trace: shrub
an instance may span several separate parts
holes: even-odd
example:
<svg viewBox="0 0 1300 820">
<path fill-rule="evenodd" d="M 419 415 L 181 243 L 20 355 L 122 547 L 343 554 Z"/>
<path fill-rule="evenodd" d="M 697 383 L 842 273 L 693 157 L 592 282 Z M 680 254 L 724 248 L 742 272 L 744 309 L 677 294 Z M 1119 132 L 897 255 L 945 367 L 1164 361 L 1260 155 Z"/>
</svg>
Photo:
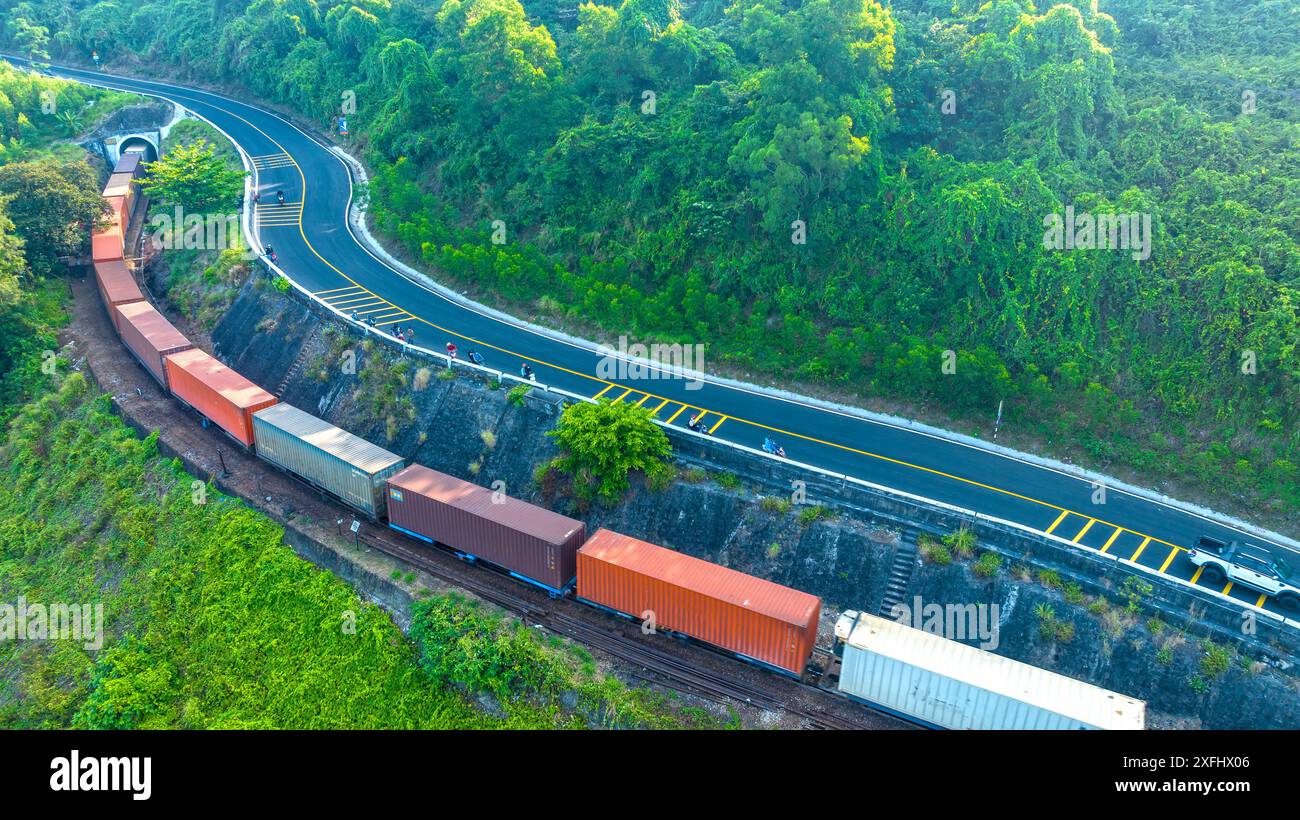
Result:
<svg viewBox="0 0 1300 820">
<path fill-rule="evenodd" d="M 917 539 L 917 544 L 922 556 L 926 560 L 939 565 L 946 565 L 952 562 L 952 557 L 946 545 L 928 534 L 921 534 Z"/>
<path fill-rule="evenodd" d="M 989 578 L 995 575 L 999 570 L 1002 564 L 1002 557 L 996 553 L 990 552 L 985 552 L 980 557 L 972 566 L 972 571 L 976 576 L 984 578 Z"/>
<path fill-rule="evenodd" d="M 765 496 L 759 501 L 761 509 L 769 512 L 788 513 L 792 507 L 792 502 L 788 499 L 776 496 Z"/>
<path fill-rule="evenodd" d="M 663 479 L 663 474 L 671 470 L 667 460 L 671 454 L 671 446 L 664 432 L 654 423 L 648 410 L 633 404 L 613 404 L 603 400 L 597 403 L 574 404 L 564 409 L 556 428 L 546 434 L 556 440 L 562 454 L 553 462 L 556 470 L 573 478 L 574 493 L 581 499 L 597 498 L 606 503 L 617 502 L 629 488 L 629 473 L 640 472 L 653 482 Z"/>
<path fill-rule="evenodd" d="M 512 388 L 507 394 L 507 399 L 510 404 L 517 406 L 523 406 L 526 396 L 531 389 L 531 385 L 519 384 Z"/>
<path fill-rule="evenodd" d="M 964 559 L 969 559 L 974 555 L 977 539 L 972 531 L 964 526 L 958 530 L 943 537 L 943 542 L 951 550 L 953 554 Z"/>
<path fill-rule="evenodd" d="M 801 510 L 798 517 L 801 525 L 808 526 L 820 520 L 830 518 L 832 514 L 831 510 L 827 507 L 820 505 L 814 505 Z"/>
</svg>

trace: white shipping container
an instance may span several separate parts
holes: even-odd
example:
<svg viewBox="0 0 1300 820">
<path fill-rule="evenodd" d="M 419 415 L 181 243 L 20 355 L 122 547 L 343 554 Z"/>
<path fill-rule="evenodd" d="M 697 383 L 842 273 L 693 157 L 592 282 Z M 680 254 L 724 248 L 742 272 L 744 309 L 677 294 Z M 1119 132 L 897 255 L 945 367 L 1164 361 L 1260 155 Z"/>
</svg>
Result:
<svg viewBox="0 0 1300 820">
<path fill-rule="evenodd" d="M 386 479 L 404 469 L 404 459 L 321 419 L 285 403 L 281 403 L 256 412 L 252 418 L 256 454 L 265 460 L 297 475 L 377 519 L 386 513 Z"/>
<path fill-rule="evenodd" d="M 887 619 L 847 610 L 835 624 L 836 645 L 843 648 L 839 689 L 854 698 L 942 729 L 1144 729 L 1145 702 Z"/>
</svg>

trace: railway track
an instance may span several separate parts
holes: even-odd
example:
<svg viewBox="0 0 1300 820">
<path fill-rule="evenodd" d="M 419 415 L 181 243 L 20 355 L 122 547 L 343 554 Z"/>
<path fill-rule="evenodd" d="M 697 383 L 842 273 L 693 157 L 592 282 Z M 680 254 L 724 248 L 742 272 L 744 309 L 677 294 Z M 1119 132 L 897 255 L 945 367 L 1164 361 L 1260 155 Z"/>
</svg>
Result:
<svg viewBox="0 0 1300 820">
<path fill-rule="evenodd" d="M 783 686 L 763 688 L 693 665 L 680 657 L 619 633 L 616 620 L 608 627 L 597 626 L 538 605 L 519 595 L 507 593 L 469 572 L 450 571 L 433 558 L 428 547 L 408 544 L 384 531 L 378 535 L 357 535 L 360 543 L 412 565 L 443 581 L 471 592 L 483 599 L 575 641 L 600 650 L 625 662 L 640 667 L 649 674 L 640 678 L 681 692 L 721 703 L 736 701 L 769 711 L 783 711 L 797 716 L 813 729 L 863 729 L 862 724 L 830 713 L 809 709 L 791 696 L 778 692 L 779 688 L 812 689 L 823 695 L 827 690 L 802 682 L 782 681 Z"/>
</svg>

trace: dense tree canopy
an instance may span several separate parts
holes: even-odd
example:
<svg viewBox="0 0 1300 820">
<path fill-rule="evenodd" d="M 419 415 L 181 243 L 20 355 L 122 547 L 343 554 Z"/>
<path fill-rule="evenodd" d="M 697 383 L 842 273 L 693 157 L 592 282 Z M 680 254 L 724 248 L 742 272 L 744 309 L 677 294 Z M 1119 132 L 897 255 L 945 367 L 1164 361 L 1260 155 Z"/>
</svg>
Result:
<svg viewBox="0 0 1300 820">
<path fill-rule="evenodd" d="M 343 112 L 374 173 L 370 199 L 376 227 L 440 273 L 526 311 L 539 301 L 605 331 L 708 344 L 714 362 L 830 384 L 840 390 L 935 403 L 951 416 L 989 420 L 1002 399 L 1011 425 L 1081 446 L 1093 460 L 1228 476 L 1296 501 L 1300 482 L 1300 192 L 1294 89 L 1300 88 L 1300 8 L 1281 0 L 1213 1 L 1194 7 L 1170 0 L 894 0 L 720 0 L 683 4 L 673 0 L 254 0 L 157 0 L 141 2 L 0 1 L 9 44 L 81 61 L 94 48 L 112 65 L 167 64 L 198 80 L 237 82 L 328 124 Z M 1150 252 L 1044 247 L 1044 218 L 1133 213 Z M 496 219 L 507 225 L 505 246 L 489 241 Z"/>
</svg>

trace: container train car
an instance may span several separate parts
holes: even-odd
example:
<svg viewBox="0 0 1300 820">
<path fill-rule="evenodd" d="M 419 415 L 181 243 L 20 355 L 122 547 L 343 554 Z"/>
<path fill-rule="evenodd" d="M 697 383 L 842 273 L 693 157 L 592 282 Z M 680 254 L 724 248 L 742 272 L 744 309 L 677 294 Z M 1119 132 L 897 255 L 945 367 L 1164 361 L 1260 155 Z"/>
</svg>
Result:
<svg viewBox="0 0 1300 820">
<path fill-rule="evenodd" d="M 466 558 L 487 561 L 516 577 L 560 595 L 574 584 L 577 571 L 577 551 L 585 540 L 585 525 L 579 521 L 420 465 L 412 465 L 388 480 L 388 502 L 389 526 L 426 542 L 443 544 Z"/>
<path fill-rule="evenodd" d="M 1062 675 L 973 647 L 888 619 L 850 610 L 842 613 L 835 627 L 836 653 L 842 661 L 838 690 L 850 697 L 926 726 L 951 729 L 1144 729 L 1145 702 Z"/>
<path fill-rule="evenodd" d="M 112 308 L 114 323 L 122 340 L 128 349 L 162 387 L 168 388 L 168 376 L 165 365 L 166 356 L 192 349 L 193 344 L 147 301 L 135 301 L 124 304 L 118 304 Z"/>
<path fill-rule="evenodd" d="M 654 625 L 655 629 L 686 635 L 787 675 L 802 676 L 816 640 L 821 604 L 818 597 L 669 549 L 602 528 L 578 550 L 578 599 Z"/>
<path fill-rule="evenodd" d="M 278 403 L 254 413 L 252 419 L 256 454 L 264 460 L 291 473 L 377 520 L 387 512 L 388 478 L 405 468 L 405 459 L 286 403 Z"/>
<path fill-rule="evenodd" d="M 426 543 L 439 544 L 468 559 L 487 563 L 558 596 L 574 591 L 576 600 L 636 620 L 653 619 L 656 630 L 682 635 L 787 676 L 801 678 L 813 651 L 822 603 L 818 597 L 602 528 L 588 540 L 584 523 L 405 460 L 276 398 L 193 345 L 144 298 L 125 267 L 120 238 L 129 226 L 131 211 L 122 209 L 122 221 L 104 242 L 104 258 L 94 260 L 100 295 L 124 344 L 171 396 L 201 413 L 263 460 L 298 477 L 368 517 Z M 924 633 L 899 637 L 904 626 L 847 611 L 836 626 L 837 651 L 843 659 L 839 689 L 845 695 L 926 725 L 986 729 L 1018 720 L 1025 728 L 1068 726 L 1111 728 L 1141 727 L 1144 703 Z M 125 159 L 115 171 L 138 176 L 139 158 Z"/>
</svg>

